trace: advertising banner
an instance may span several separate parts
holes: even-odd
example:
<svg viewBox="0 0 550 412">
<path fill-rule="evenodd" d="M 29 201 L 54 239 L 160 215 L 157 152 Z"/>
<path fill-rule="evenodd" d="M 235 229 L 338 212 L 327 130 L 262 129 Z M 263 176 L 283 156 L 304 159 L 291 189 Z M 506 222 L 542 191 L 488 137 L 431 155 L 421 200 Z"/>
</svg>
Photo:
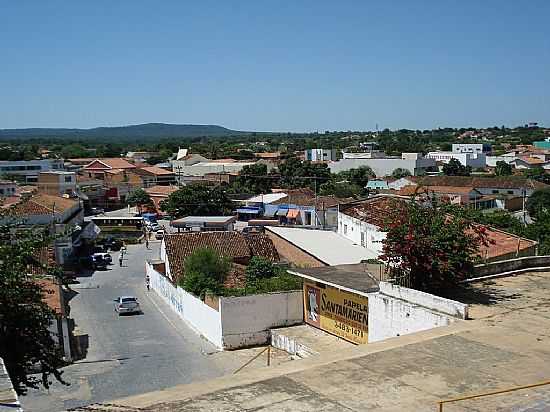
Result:
<svg viewBox="0 0 550 412">
<path fill-rule="evenodd" d="M 328 286 L 319 286 L 312 283 L 304 282 L 304 316 L 305 322 L 311 325 L 349 341 L 358 344 L 365 344 L 368 340 L 368 298 L 363 296 L 344 291 Z"/>
</svg>

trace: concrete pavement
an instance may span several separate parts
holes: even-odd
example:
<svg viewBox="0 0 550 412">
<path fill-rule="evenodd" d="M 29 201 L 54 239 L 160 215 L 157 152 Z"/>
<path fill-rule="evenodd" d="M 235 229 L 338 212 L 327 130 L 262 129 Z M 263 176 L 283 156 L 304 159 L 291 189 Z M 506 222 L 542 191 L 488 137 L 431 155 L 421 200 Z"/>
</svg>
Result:
<svg viewBox="0 0 550 412">
<path fill-rule="evenodd" d="M 146 258 L 158 257 L 159 242 L 151 241 L 149 251 L 142 245 L 129 246 L 122 268 L 118 267 L 118 252 L 112 253 L 114 264 L 106 271 L 97 271 L 91 276 L 79 277 L 73 288 L 78 294 L 70 300 L 71 316 L 75 320 L 78 333 L 86 335 L 89 345 L 86 358 L 64 369 L 64 377 L 71 385 L 67 387 L 55 382 L 49 391 L 30 391 L 28 396 L 22 397 L 22 403 L 26 410 L 40 412 L 59 411 L 64 409 L 165 388 L 184 383 L 220 376 L 237 364 L 230 362 L 225 366 L 223 357 L 207 355 L 216 352 L 215 348 L 183 323 L 155 293 L 146 291 L 144 280 L 144 263 Z M 113 311 L 113 299 L 121 295 L 137 296 L 143 311 L 143 315 L 119 316 Z"/>
</svg>

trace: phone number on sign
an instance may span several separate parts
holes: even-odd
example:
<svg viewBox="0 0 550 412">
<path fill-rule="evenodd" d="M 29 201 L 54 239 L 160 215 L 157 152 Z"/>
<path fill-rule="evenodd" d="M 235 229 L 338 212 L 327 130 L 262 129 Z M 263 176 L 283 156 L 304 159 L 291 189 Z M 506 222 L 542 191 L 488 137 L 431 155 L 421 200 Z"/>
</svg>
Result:
<svg viewBox="0 0 550 412">
<path fill-rule="evenodd" d="M 355 328 L 351 326 L 338 321 L 335 321 L 334 325 L 336 329 L 338 329 L 349 334 L 357 336 L 363 338 L 364 336 L 364 332 L 360 329 Z"/>
</svg>

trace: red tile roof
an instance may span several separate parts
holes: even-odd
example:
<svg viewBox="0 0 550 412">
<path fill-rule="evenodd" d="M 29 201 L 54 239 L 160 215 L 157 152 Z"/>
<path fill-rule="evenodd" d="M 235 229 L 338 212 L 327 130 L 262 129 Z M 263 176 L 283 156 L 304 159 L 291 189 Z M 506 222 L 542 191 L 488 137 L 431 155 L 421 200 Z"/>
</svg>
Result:
<svg viewBox="0 0 550 412">
<path fill-rule="evenodd" d="M 173 280 L 177 281 L 183 274 L 185 259 L 195 251 L 202 248 L 210 248 L 222 255 L 232 259 L 235 263 L 247 263 L 252 256 L 260 256 L 275 262 L 279 258 L 278 254 L 270 238 L 262 234 L 246 235 L 240 232 L 223 232 L 209 232 L 187 233 L 170 234 L 165 236 L 164 240 L 166 248 L 166 252 Z"/>
<path fill-rule="evenodd" d="M 39 193 L 25 200 L 21 200 L 17 203 L 12 205 L 6 212 L 9 216 L 22 217 L 32 215 L 43 215 L 55 213 L 61 213 L 76 206 L 79 202 L 76 200 L 47 194 Z"/>
<path fill-rule="evenodd" d="M 516 189 L 521 188 L 536 189 L 549 187 L 549 185 L 534 180 L 519 176 L 493 177 L 458 176 L 426 176 L 422 177 L 408 177 L 409 180 L 424 186 L 445 186 L 462 187 L 485 188 Z"/>
<path fill-rule="evenodd" d="M 122 158 L 97 158 L 92 160 L 89 164 L 85 165 L 83 169 L 88 169 L 92 170 L 97 169 L 101 170 L 108 169 L 134 169 L 137 167 L 126 160 Z"/>
<path fill-rule="evenodd" d="M 180 188 L 177 186 L 165 186 L 157 185 L 144 189 L 148 194 L 152 196 L 157 195 L 165 195 L 166 197 L 172 193 L 178 190 Z"/>
<path fill-rule="evenodd" d="M 396 201 L 400 201 L 398 198 L 382 196 L 381 197 L 377 197 L 347 204 L 340 207 L 340 212 L 370 224 L 380 227 L 384 226 L 384 224 L 389 215 L 389 211 L 393 209 Z"/>
<path fill-rule="evenodd" d="M 41 288 L 43 292 L 42 300 L 58 315 L 63 315 L 65 311 L 64 310 L 62 296 L 62 291 L 61 286 L 53 279 L 49 278 L 37 279 L 36 282 Z"/>
<path fill-rule="evenodd" d="M 152 175 L 172 175 L 175 173 L 174 172 L 155 166 L 148 166 L 146 167 L 142 167 L 138 169 L 137 170 L 138 173 L 142 171 Z"/>
</svg>

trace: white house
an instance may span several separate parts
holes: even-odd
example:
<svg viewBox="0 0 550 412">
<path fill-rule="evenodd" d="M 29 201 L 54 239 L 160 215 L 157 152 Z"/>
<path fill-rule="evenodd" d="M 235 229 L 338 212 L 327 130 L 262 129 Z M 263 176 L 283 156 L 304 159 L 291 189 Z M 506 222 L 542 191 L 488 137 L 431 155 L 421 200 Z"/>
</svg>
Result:
<svg viewBox="0 0 550 412">
<path fill-rule="evenodd" d="M 468 166 L 474 169 L 479 168 L 486 168 L 486 156 L 484 153 L 452 152 L 436 151 L 427 153 L 426 157 L 434 160 L 438 162 L 447 163 L 452 159 L 456 159 L 464 166 Z"/>
<path fill-rule="evenodd" d="M 423 157 L 420 153 L 403 153 L 401 157 L 390 157 L 352 158 L 342 159 L 336 162 L 332 162 L 328 165 L 332 173 L 337 173 L 365 166 L 369 166 L 378 177 L 390 176 L 394 170 L 399 168 L 408 170 L 414 176 L 424 175 L 428 170 L 436 168 L 436 162 L 432 159 Z"/>
<path fill-rule="evenodd" d="M 458 143 L 456 144 L 452 144 L 452 152 L 459 153 L 486 153 L 491 152 L 492 148 L 490 144 L 484 143 Z"/>
<path fill-rule="evenodd" d="M 305 152 L 305 160 L 310 161 L 336 161 L 336 149 L 306 149 Z"/>
</svg>

